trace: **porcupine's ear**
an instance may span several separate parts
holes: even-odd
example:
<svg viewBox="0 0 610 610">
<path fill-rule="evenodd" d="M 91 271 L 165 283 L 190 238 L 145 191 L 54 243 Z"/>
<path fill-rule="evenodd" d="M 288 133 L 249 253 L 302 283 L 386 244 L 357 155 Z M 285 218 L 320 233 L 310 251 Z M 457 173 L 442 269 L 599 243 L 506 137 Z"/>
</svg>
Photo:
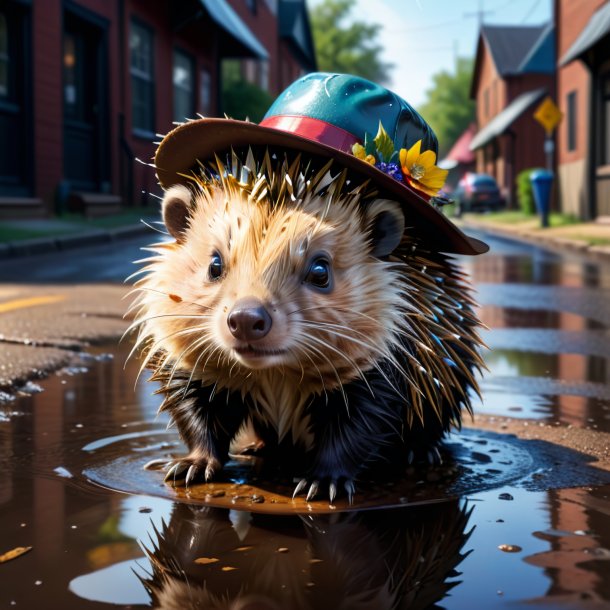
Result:
<svg viewBox="0 0 610 610">
<path fill-rule="evenodd" d="M 162 213 L 163 221 L 171 235 L 180 243 L 184 240 L 188 222 L 191 197 L 191 194 L 187 187 L 180 185 L 174 185 L 165 192 L 162 202 Z"/>
<path fill-rule="evenodd" d="M 383 257 L 389 255 L 399 244 L 403 235 L 405 224 L 404 215 L 399 204 L 390 200 L 376 199 L 365 208 L 365 217 L 370 231 L 371 241 L 372 255 L 376 257 Z"/>
</svg>

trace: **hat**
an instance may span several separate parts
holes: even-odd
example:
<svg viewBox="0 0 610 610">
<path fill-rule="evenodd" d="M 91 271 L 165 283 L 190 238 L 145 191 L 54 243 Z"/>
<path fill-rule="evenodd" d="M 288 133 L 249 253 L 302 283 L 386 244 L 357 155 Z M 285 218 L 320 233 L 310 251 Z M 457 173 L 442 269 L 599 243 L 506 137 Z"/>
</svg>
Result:
<svg viewBox="0 0 610 610">
<path fill-rule="evenodd" d="M 418 180 L 422 175 L 408 170 L 409 160 L 424 159 L 427 166 L 434 165 L 438 148 L 437 138 L 428 124 L 407 102 L 394 93 L 368 80 L 351 75 L 320 73 L 311 73 L 294 82 L 274 102 L 260 124 L 230 119 L 203 118 L 182 123 L 164 137 L 155 153 L 154 162 L 159 182 L 164 189 L 180 183 L 188 183 L 188 173 L 200 161 L 212 160 L 215 155 L 243 146 L 270 146 L 334 159 L 338 166 L 345 167 L 370 180 L 383 195 L 400 203 L 405 214 L 406 224 L 425 243 L 440 251 L 474 255 L 486 252 L 489 247 L 483 242 L 467 236 L 438 210 L 430 199 L 431 189 Z M 425 167 L 418 165 L 420 173 Z"/>
</svg>

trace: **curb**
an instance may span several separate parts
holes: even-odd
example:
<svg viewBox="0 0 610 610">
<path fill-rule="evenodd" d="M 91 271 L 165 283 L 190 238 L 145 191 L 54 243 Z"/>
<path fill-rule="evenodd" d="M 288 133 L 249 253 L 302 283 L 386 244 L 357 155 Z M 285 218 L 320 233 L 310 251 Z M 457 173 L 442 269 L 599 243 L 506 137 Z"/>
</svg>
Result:
<svg viewBox="0 0 610 610">
<path fill-rule="evenodd" d="M 0 243 L 0 260 L 57 252 L 113 242 L 118 240 L 131 238 L 151 232 L 151 228 L 143 224 L 129 225 L 109 230 L 96 230 L 81 232 L 54 237 L 44 237 Z"/>
<path fill-rule="evenodd" d="M 610 246 L 590 245 L 582 241 L 567 238 L 558 236 L 547 236 L 536 233 L 522 232 L 513 231 L 499 226 L 476 222 L 476 221 L 466 220 L 462 225 L 466 229 L 470 228 L 517 241 L 535 245 L 553 251 L 564 251 L 568 250 L 577 253 L 588 255 L 597 259 L 602 258 L 605 260 L 610 260 Z"/>
</svg>

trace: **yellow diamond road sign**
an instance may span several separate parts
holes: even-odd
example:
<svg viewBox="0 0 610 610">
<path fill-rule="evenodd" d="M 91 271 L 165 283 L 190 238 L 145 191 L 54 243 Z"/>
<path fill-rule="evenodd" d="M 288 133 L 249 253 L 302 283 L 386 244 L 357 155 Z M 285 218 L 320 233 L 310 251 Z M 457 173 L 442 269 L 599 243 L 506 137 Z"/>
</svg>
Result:
<svg viewBox="0 0 610 610">
<path fill-rule="evenodd" d="M 563 114 L 550 97 L 546 97 L 536 110 L 533 117 L 541 124 L 546 131 L 547 135 L 551 135 L 554 130 L 560 122 L 562 120 Z"/>
</svg>

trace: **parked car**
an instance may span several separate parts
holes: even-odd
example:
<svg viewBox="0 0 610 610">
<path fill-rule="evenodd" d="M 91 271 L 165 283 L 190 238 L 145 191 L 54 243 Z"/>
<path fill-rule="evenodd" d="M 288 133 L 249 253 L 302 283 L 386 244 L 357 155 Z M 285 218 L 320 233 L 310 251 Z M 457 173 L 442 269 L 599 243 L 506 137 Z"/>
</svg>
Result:
<svg viewBox="0 0 610 610">
<path fill-rule="evenodd" d="M 456 216 L 461 216 L 464 212 L 492 211 L 499 210 L 505 206 L 505 201 L 494 178 L 488 174 L 478 173 L 467 173 L 459 182 L 452 194 L 452 198 L 456 201 Z"/>
</svg>

